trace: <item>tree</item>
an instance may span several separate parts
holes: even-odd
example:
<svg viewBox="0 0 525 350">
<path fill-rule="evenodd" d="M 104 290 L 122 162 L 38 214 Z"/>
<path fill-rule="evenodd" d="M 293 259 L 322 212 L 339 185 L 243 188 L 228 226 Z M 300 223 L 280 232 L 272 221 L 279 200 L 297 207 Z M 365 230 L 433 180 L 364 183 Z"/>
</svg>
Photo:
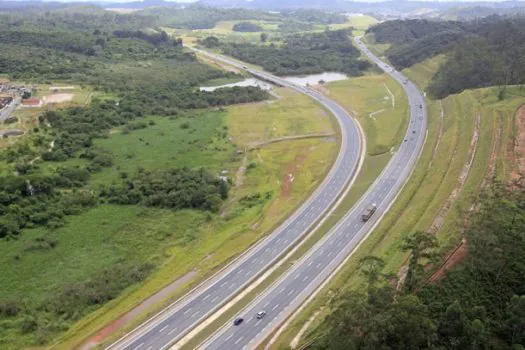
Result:
<svg viewBox="0 0 525 350">
<path fill-rule="evenodd" d="M 219 44 L 219 40 L 217 37 L 213 36 L 209 36 L 200 41 L 202 45 L 208 48 L 214 48 L 218 46 Z"/>
<path fill-rule="evenodd" d="M 402 247 L 403 250 L 412 252 L 409 261 L 409 265 L 405 281 L 405 289 L 410 292 L 412 292 L 424 273 L 423 267 L 420 263 L 420 259 L 428 259 L 432 260 L 436 258 L 436 255 L 434 250 L 437 246 L 437 241 L 435 236 L 419 231 L 405 238 Z"/>
<path fill-rule="evenodd" d="M 260 41 L 263 43 L 266 43 L 268 39 L 268 34 L 265 33 L 261 33 L 260 37 Z"/>
<path fill-rule="evenodd" d="M 525 344 L 525 295 L 520 296 L 514 295 L 511 299 L 508 305 L 507 310 L 507 315 L 505 323 L 506 330 L 506 334 L 508 334 L 508 339 L 511 344 Z"/>
</svg>

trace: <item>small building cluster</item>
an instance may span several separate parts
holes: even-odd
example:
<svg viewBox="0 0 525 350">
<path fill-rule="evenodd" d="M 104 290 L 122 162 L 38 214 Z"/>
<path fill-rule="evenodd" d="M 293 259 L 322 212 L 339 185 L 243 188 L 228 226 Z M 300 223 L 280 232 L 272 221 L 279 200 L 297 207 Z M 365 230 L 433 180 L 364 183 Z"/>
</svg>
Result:
<svg viewBox="0 0 525 350">
<path fill-rule="evenodd" d="M 0 95 L 0 110 L 9 104 L 13 101 L 13 97 L 9 96 L 6 96 Z"/>
<path fill-rule="evenodd" d="M 21 84 L 16 84 L 12 83 L 7 79 L 0 78 L 0 96 L 8 96 L 14 98 L 18 96 L 22 97 L 27 96 L 31 96 L 34 89 L 34 87 Z"/>
</svg>

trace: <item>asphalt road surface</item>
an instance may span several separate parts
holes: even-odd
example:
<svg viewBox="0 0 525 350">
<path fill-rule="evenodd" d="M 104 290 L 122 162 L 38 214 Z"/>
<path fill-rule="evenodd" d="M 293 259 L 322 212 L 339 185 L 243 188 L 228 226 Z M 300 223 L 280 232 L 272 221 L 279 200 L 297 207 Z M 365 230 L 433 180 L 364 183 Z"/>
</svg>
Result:
<svg viewBox="0 0 525 350">
<path fill-rule="evenodd" d="M 360 40 L 356 38 L 356 43 L 369 57 L 373 61 L 402 85 L 408 97 L 410 109 L 410 122 L 404 140 L 385 169 L 361 199 L 341 221 L 278 281 L 266 290 L 236 317 L 244 317 L 244 322 L 235 327 L 232 319 L 201 347 L 212 350 L 217 349 L 231 350 L 238 349 L 253 349 L 259 344 L 298 307 L 318 288 L 351 253 L 358 244 L 374 226 L 390 206 L 408 178 L 416 163 L 424 143 L 427 125 L 427 115 L 423 96 L 416 86 L 400 73 L 381 61 L 368 50 Z M 367 222 L 362 221 L 361 216 L 367 207 L 373 203 L 377 204 L 377 210 Z M 265 310 L 266 316 L 257 320 L 256 313 Z"/>
<path fill-rule="evenodd" d="M 341 129 L 341 148 L 335 163 L 327 176 L 317 189 L 298 210 L 273 232 L 245 253 L 233 263 L 182 299 L 176 302 L 112 345 L 107 349 L 133 349 L 154 350 L 165 349 L 180 339 L 246 287 L 279 259 L 284 253 L 297 244 L 319 219 L 324 216 L 355 175 L 360 159 L 362 148 L 360 132 L 355 120 L 349 116 L 347 112 L 337 104 L 323 95 L 304 87 L 299 86 L 264 72 L 245 67 L 242 63 L 203 51 L 198 51 L 207 56 L 247 71 L 256 76 L 276 84 L 292 88 L 313 98 L 330 110 L 337 119 Z"/>
<path fill-rule="evenodd" d="M 10 104 L 6 106 L 2 109 L 0 111 L 0 123 L 4 121 L 8 118 L 9 118 L 11 114 L 18 106 L 21 102 L 21 99 L 18 97 L 14 99 L 13 100 Z"/>
</svg>

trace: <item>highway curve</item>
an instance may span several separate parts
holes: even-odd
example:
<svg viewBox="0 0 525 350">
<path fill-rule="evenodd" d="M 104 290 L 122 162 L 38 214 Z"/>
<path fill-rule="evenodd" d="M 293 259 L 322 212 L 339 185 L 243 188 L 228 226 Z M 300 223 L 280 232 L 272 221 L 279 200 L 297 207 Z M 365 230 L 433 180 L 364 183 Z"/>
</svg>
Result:
<svg viewBox="0 0 525 350">
<path fill-rule="evenodd" d="M 356 247 L 377 224 L 382 216 L 390 207 L 410 175 L 417 161 L 425 140 L 427 123 L 427 115 L 423 96 L 416 86 L 400 73 L 394 70 L 371 53 L 357 37 L 356 43 L 369 58 L 402 85 L 408 97 L 410 109 L 410 123 L 404 139 L 396 153 L 378 178 L 360 200 L 327 234 L 324 238 L 320 241 L 277 281 L 260 295 L 237 316 L 245 319 L 239 326 L 234 326 L 231 320 L 203 344 L 201 348 L 230 350 L 247 348 L 252 349 L 262 342 L 279 325 L 331 276 Z M 373 203 L 377 204 L 377 210 L 367 222 L 362 221 L 361 216 L 367 207 Z M 255 315 L 260 311 L 266 311 L 266 316 L 259 320 Z"/>
<path fill-rule="evenodd" d="M 209 57 L 247 71 L 253 75 L 279 85 L 289 87 L 309 96 L 323 105 L 337 118 L 341 131 L 341 147 L 337 158 L 330 172 L 313 194 L 301 205 L 299 209 L 273 232 L 264 239 L 259 242 L 220 272 L 140 326 L 109 347 L 110 350 L 131 349 L 158 350 L 167 348 L 176 342 L 245 288 L 302 239 L 309 230 L 313 228 L 317 221 L 325 216 L 328 210 L 355 177 L 362 160 L 364 146 L 360 129 L 356 121 L 339 105 L 323 95 L 304 87 L 299 86 L 267 73 L 252 69 L 230 59 L 203 51 L 195 50 Z"/>
</svg>

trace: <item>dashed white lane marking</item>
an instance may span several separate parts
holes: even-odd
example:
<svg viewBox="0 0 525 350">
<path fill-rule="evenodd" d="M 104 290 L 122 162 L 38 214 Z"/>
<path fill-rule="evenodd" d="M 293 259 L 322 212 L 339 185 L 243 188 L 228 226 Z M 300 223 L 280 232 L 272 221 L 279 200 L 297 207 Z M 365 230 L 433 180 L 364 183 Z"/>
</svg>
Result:
<svg viewBox="0 0 525 350">
<path fill-rule="evenodd" d="M 295 290 L 290 290 L 287 294 L 287 296 L 290 296 L 294 291 Z"/>
<path fill-rule="evenodd" d="M 214 297 L 211 301 L 212 303 L 216 301 L 218 298 L 218 296 Z"/>
<path fill-rule="evenodd" d="M 146 349 L 148 350 L 152 350 L 153 347 L 151 346 Z"/>
<path fill-rule="evenodd" d="M 272 311 L 276 310 L 279 306 L 279 304 L 276 304 L 272 309 Z"/>
<path fill-rule="evenodd" d="M 237 344 L 242 341 L 243 337 L 238 338 L 235 342 L 235 344 Z"/>
<path fill-rule="evenodd" d="M 221 288 L 225 286 L 227 283 L 228 282 L 223 282 L 220 286 Z"/>
<path fill-rule="evenodd" d="M 249 271 L 245 274 L 245 276 L 249 276 L 252 272 L 251 270 Z"/>
<path fill-rule="evenodd" d="M 195 313 L 191 315 L 192 318 L 196 316 L 201 312 L 197 311 Z"/>
<path fill-rule="evenodd" d="M 227 341 L 233 337 L 233 333 L 229 335 L 225 340 L 226 341 Z"/>
<path fill-rule="evenodd" d="M 321 265 L 321 263 L 318 263 L 316 266 L 317 270 Z"/>
<path fill-rule="evenodd" d="M 160 333 L 167 329 L 169 326 L 170 325 L 166 325 L 160 329 L 159 332 Z"/>
<path fill-rule="evenodd" d="M 179 327 L 176 327 L 172 329 L 168 332 L 168 335 L 170 335 L 175 332 L 178 328 Z"/>
<path fill-rule="evenodd" d="M 140 344 L 136 347 L 133 349 L 136 350 L 140 348 L 145 344 L 143 343 Z"/>
<path fill-rule="evenodd" d="M 302 281 L 304 282 L 305 281 L 309 278 L 309 276 L 305 276 Z"/>
<path fill-rule="evenodd" d="M 206 295 L 203 299 L 203 301 L 207 300 L 210 296 L 210 294 Z"/>
</svg>

